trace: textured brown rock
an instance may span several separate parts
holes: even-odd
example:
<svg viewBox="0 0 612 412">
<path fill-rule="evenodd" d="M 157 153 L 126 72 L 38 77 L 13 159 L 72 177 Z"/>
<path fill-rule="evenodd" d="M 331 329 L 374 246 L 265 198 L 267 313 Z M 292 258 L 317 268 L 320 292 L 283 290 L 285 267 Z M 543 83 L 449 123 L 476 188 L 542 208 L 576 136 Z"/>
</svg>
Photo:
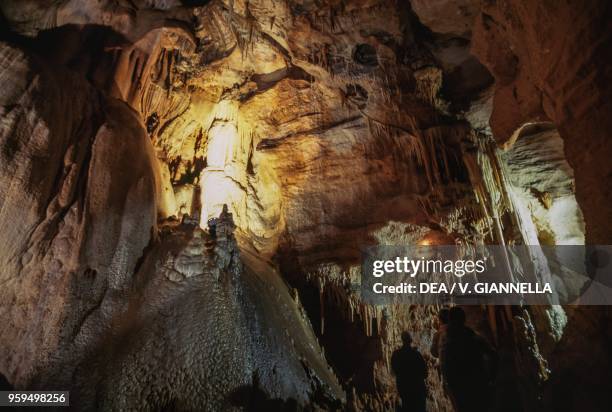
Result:
<svg viewBox="0 0 612 412">
<path fill-rule="evenodd" d="M 78 333 L 85 316 L 99 305 L 99 301 L 108 290 L 119 291 L 128 287 L 129 276 L 155 230 L 158 183 L 156 176 L 157 164 L 152 148 L 135 113 L 124 103 L 104 99 L 85 82 L 65 72 L 46 69 L 34 58 L 29 58 L 22 52 L 3 43 L 2 77 L 10 89 L 3 95 L 2 154 L 2 220 L 12 224 L 2 243 L 10 245 L 2 250 L 3 303 L 12 305 L 5 308 L 4 321 L 12 326 L 3 336 L 3 360 L 11 381 L 24 386 L 36 375 L 38 366 L 64 347 L 66 337 Z M 83 290 L 86 297 L 73 301 Z M 36 328 L 32 320 L 42 316 Z M 16 347 L 23 349 L 14 353 Z"/>
<path fill-rule="evenodd" d="M 478 1 L 468 0 L 411 0 L 410 3 L 413 10 L 423 24 L 436 33 L 461 37 L 468 37 L 471 33 L 473 22 L 480 10 L 480 5 Z"/>
<path fill-rule="evenodd" d="M 309 401 L 312 372 L 331 401 L 342 397 L 305 323 L 274 270 L 254 257 L 243 270 L 234 246 L 219 244 L 212 257 L 206 256 L 201 230 L 186 229 L 158 245 L 156 224 L 158 195 L 161 184 L 154 150 L 136 113 L 125 104 L 102 96 L 70 72 L 51 73 L 23 53 L 3 43 L 2 77 L 15 87 L 3 95 L 3 136 L 2 220 L 14 223 L 15 230 L 7 231 L 2 258 L 2 321 L 11 327 L 2 333 L 1 369 L 17 387 L 41 388 L 73 386 L 74 401 L 85 408 L 128 409 L 140 407 L 156 408 L 173 402 L 178 408 L 215 410 L 228 403 L 228 397 L 237 396 L 236 402 L 248 402 L 256 382 L 264 386 L 267 397 L 294 398 L 301 404 Z M 259 329 L 264 323 L 284 324 L 293 331 L 293 337 L 284 334 L 268 335 L 268 329 Z M 175 295 L 183 293 L 189 283 L 193 289 L 181 308 L 172 304 Z M 184 395 L 204 381 L 208 386 L 200 394 Z M 202 348 L 193 359 L 181 354 L 187 348 Z M 272 353 L 287 344 L 289 358 Z M 251 265 L 259 265 L 257 273 L 266 273 L 267 280 L 257 279 Z M 61 79 L 64 87 L 73 82 L 76 88 L 59 88 L 51 79 Z M 233 278 L 246 269 L 247 285 Z M 236 346 L 247 349 L 242 360 L 236 357 Z M 195 321 L 197 306 L 208 322 Z M 175 320 L 166 320 L 165 309 L 177 314 Z M 56 176 L 36 175 L 45 170 L 58 171 Z M 131 359 L 129 369 L 117 366 L 125 359 Z M 166 363 L 154 363 L 162 350 Z M 81 118 L 60 117 L 58 110 L 66 115 L 79 114 Z M 283 371 L 283 379 L 273 374 L 275 367 Z M 124 388 L 120 397 L 113 388 L 118 384 Z M 31 210 L 24 214 L 23 205 L 31 205 Z M 94 364 L 99 366 L 95 375 L 90 374 Z M 177 378 L 182 380 L 184 387 L 176 387 Z M 209 371 L 205 378 L 197 371 Z M 237 393 L 244 386 L 247 395 Z M 172 334 L 186 335 L 176 340 Z"/>
<path fill-rule="evenodd" d="M 584 223 L 582 213 L 574 195 L 574 172 L 565 159 L 563 141 L 549 123 L 542 125 L 533 125 L 524 129 L 522 134 L 510 149 L 506 150 L 502 155 L 506 163 L 510 186 L 519 208 L 526 208 L 534 225 L 534 232 L 538 238 L 530 240 L 530 244 L 557 245 L 577 245 L 584 244 Z"/>
<path fill-rule="evenodd" d="M 588 243 L 610 243 L 612 235 L 607 225 L 597 224 L 612 219 L 610 191 L 600 185 L 608 180 L 611 174 L 609 137 L 611 104 L 611 87 L 608 57 L 612 35 L 609 24 L 610 8 L 607 2 L 590 2 L 586 4 L 543 4 L 526 1 L 506 1 L 485 5 L 476 23 L 473 39 L 473 52 L 489 69 L 496 79 L 496 92 L 491 124 L 494 135 L 502 143 L 508 140 L 519 127 L 528 122 L 548 119 L 554 122 L 565 142 L 565 149 L 569 163 L 576 171 L 576 186 L 577 198 L 585 213 Z"/>
<path fill-rule="evenodd" d="M 132 291 L 122 298 L 121 307 L 113 308 L 110 323 L 113 332 L 96 341 L 79 361 L 72 377 L 64 364 L 60 364 L 48 382 L 38 382 L 41 387 L 66 384 L 73 378 L 77 383 L 70 397 L 82 408 L 113 410 L 156 409 L 171 406 L 180 410 L 221 410 L 266 409 L 281 401 L 302 405 L 312 403 L 316 391 L 320 407 L 330 408 L 342 399 L 343 394 L 322 355 L 309 326 L 274 269 L 265 262 L 243 251 L 244 267 L 238 255 L 235 241 L 231 238 L 211 246 L 211 239 L 198 227 L 174 224 L 163 228 L 160 241 L 152 245 L 134 277 Z"/>
<path fill-rule="evenodd" d="M 607 2 L 592 2 L 581 4 L 558 3 L 546 4 L 523 1 L 506 1 L 485 4 L 474 28 L 473 52 L 489 69 L 497 81 L 491 123 L 493 134 L 500 143 L 510 142 L 520 136 L 522 126 L 534 121 L 549 120 L 555 124 L 563 141 L 568 164 L 574 169 L 576 198 L 584 216 L 586 244 L 608 244 L 612 238 L 609 222 L 612 218 L 611 198 L 609 185 L 612 167 L 609 161 L 612 151 L 609 141 L 611 102 L 612 93 L 608 57 L 611 45 L 610 8 Z M 582 337 L 589 336 L 594 348 L 609 346 L 609 337 L 596 333 L 596 329 L 609 329 L 610 320 L 608 310 L 582 307 L 570 313 L 563 337 L 550 360 L 553 371 L 553 378 L 547 388 L 547 402 L 558 407 L 562 404 L 569 409 L 584 409 L 600 410 L 606 402 L 603 389 L 591 381 L 609 381 L 609 358 L 600 354 L 584 355 Z M 574 379 L 587 383 L 572 389 L 577 394 L 573 397 L 564 396 Z M 592 359 L 600 359 L 595 366 Z"/>
<path fill-rule="evenodd" d="M 259 410 L 295 400 L 300 406 L 360 410 L 393 410 L 398 395 L 388 362 L 404 331 L 410 331 L 428 366 L 429 410 L 452 410 L 435 361 L 428 353 L 438 307 L 368 306 L 359 298 L 361 249 L 370 245 L 432 243 L 449 244 L 580 242 L 584 236 L 571 181 L 586 221 L 586 242 L 607 242 L 610 236 L 609 179 L 609 84 L 602 51 L 609 47 L 608 8 L 595 1 L 585 6 L 526 2 L 418 1 L 367 0 L 351 1 L 75 1 L 39 2 L 10 0 L 0 4 L 9 39 L 0 49 L 0 155 L 0 220 L 5 228 L 0 249 L 0 320 L 12 327 L 0 335 L 0 371 L 20 388 L 73 385 L 76 400 L 87 409 L 230 409 L 257 400 Z M 608 340 L 584 319 L 605 323 L 604 311 L 578 309 L 473 307 L 468 313 L 470 324 L 498 346 L 504 357 L 497 403 L 528 410 L 554 404 L 541 402 L 585 374 L 582 362 L 595 366 L 578 337 L 584 332 L 602 354 Z M 218 216 L 225 203 L 234 217 L 241 253 L 232 242 L 212 239 L 189 223 Z M 576 222 L 565 232 L 554 223 L 571 215 Z M 290 294 L 270 260 L 276 261 L 293 290 Z M 603 356 L 596 374 L 604 381 L 608 359 Z M 593 395 L 589 387 L 579 387 L 580 397 Z M 500 156 L 493 138 L 509 149 Z M 557 127 L 533 130 L 544 121 Z M 126 390 L 114 393 L 115 381 Z"/>
<path fill-rule="evenodd" d="M 332 261 L 355 263 L 360 245 L 374 243 L 377 229 L 386 227 L 388 219 L 405 220 L 425 226 L 455 210 L 449 200 L 459 193 L 444 186 L 461 164 L 449 154 L 458 148 L 460 137 L 469 131 L 461 123 L 437 128 L 437 110 L 440 76 L 432 83 L 427 76 L 413 76 L 413 68 L 397 63 L 396 49 L 403 40 L 401 15 L 395 16 L 393 3 L 355 5 L 344 10 L 333 7 L 322 11 L 309 4 L 299 17 L 287 5 L 266 3 L 236 4 L 232 11 L 218 1 L 192 12 L 174 11 L 167 16 L 195 15 L 195 35 L 175 25 L 158 26 L 145 7 L 123 25 L 121 12 L 109 11 L 108 20 L 100 19 L 95 9 L 76 20 L 66 17 L 57 24 L 87 22 L 107 24 L 127 37 L 120 41 L 103 29 L 82 32 L 101 49 L 86 49 L 82 38 L 56 55 L 51 48 L 38 51 L 59 66 L 81 61 L 72 68 L 89 79 L 96 87 L 129 104 L 140 114 L 162 162 L 160 177 L 160 216 L 173 214 L 172 200 L 167 191 L 169 180 L 176 186 L 175 200 L 191 212 L 198 196 L 191 185 L 200 183 L 205 165 L 220 176 L 219 184 L 231 195 L 228 202 L 246 242 L 256 247 L 264 256 L 272 256 L 280 247 L 300 253 L 299 271 Z M 381 410 L 393 403 L 395 388 L 385 366 L 384 352 L 376 353 L 376 370 L 387 382 L 382 394 L 357 394 L 354 403 Z M 42 35 L 50 46 L 62 38 L 78 38 L 70 25 Z M 103 321 L 94 309 L 83 335 L 96 335 L 96 325 Z M 468 202 L 471 194 L 467 180 L 457 182 Z M 130 279 L 133 267 L 117 271 L 124 282 Z M 428 229 L 407 224 L 406 229 L 421 235 Z M 361 314 L 364 326 L 372 322 L 370 309 Z M 143 246 L 131 248 L 131 253 L 148 255 Z M 59 15 L 70 16 L 68 3 L 61 6 Z M 385 338 L 385 352 L 398 343 Z M 210 197 L 205 184 L 202 196 L 204 206 Z M 94 242 L 84 246 L 86 254 L 96 250 Z M 111 226 L 105 227 L 104 238 L 114 236 Z M 346 34 L 336 34 L 338 26 L 347 28 Z M 117 306 L 123 307 L 125 298 L 116 297 Z M 219 149 L 227 154 L 217 163 Z M 96 163 L 96 168 L 104 171 L 104 161 Z M 409 110 L 399 111 L 400 99 Z M 109 257 L 96 254 L 95 258 L 103 262 Z M 424 202 L 431 206 L 424 213 L 421 208 Z M 437 146 L 444 147 L 439 161 Z M 102 299 L 103 286 L 94 300 Z M 91 340 L 81 338 L 85 349 Z M 31 20 L 29 28 L 42 24 Z M 346 169 L 354 171 L 347 180 Z M 140 230 L 149 235 L 146 224 Z M 227 137 L 233 141 L 224 147 Z"/>
</svg>

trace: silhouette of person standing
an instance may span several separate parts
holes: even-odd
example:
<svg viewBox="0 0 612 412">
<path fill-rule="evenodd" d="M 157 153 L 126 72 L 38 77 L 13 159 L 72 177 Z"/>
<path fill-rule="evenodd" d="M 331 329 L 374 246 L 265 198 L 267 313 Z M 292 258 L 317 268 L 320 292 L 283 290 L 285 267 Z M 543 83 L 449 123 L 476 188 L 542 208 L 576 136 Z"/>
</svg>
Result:
<svg viewBox="0 0 612 412">
<path fill-rule="evenodd" d="M 407 332 L 403 332 L 402 335 L 403 346 L 393 353 L 391 361 L 391 365 L 396 377 L 396 382 L 399 395 L 401 399 L 401 406 L 397 411 L 404 412 L 424 412 L 426 409 L 426 401 L 427 389 L 425 384 L 425 380 L 427 376 L 427 366 L 421 354 L 411 345 L 412 341 L 411 335 Z"/>
<path fill-rule="evenodd" d="M 440 358 L 440 348 L 444 346 L 446 340 L 446 336 L 448 327 L 449 317 L 449 308 L 443 308 L 439 311 L 438 320 L 438 327 L 432 339 L 432 342 L 430 350 L 431 355 L 437 358 Z"/>
<path fill-rule="evenodd" d="M 490 386 L 495 374 L 497 355 L 487 341 L 465 325 L 465 313 L 460 307 L 452 307 L 449 313 L 449 323 L 445 338 L 440 349 L 441 366 L 446 385 L 456 412 L 487 412 L 490 401 Z"/>
</svg>

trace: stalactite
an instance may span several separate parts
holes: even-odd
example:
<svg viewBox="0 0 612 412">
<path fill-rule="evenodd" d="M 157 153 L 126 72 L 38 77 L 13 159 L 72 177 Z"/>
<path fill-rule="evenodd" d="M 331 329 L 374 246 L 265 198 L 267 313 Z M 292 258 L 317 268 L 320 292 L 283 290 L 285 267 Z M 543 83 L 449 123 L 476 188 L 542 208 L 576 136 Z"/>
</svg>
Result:
<svg viewBox="0 0 612 412">
<path fill-rule="evenodd" d="M 324 284 L 321 280 L 319 283 L 319 293 L 320 315 L 320 331 L 321 335 L 323 335 L 325 331 L 325 304 L 324 300 L 325 292 L 325 286 Z"/>
<path fill-rule="evenodd" d="M 440 107 L 440 100 L 437 96 L 442 85 L 442 72 L 438 67 L 430 66 L 418 70 L 413 73 L 416 81 L 416 91 L 418 96 L 423 100 L 429 103 L 433 107 Z"/>
<path fill-rule="evenodd" d="M 366 115 L 366 121 L 369 133 L 378 141 L 382 141 L 395 140 L 401 137 L 403 146 L 418 165 L 424 168 L 429 185 L 432 190 L 438 185 L 443 183 L 443 176 L 450 177 L 451 175 L 447 154 L 447 148 L 440 130 L 431 130 L 424 132 L 420 131 L 416 127 L 412 127 L 413 132 L 408 132 L 378 121 Z M 437 159 L 437 153 L 441 153 L 443 164 L 441 169 Z"/>
<path fill-rule="evenodd" d="M 506 246 L 507 241 L 502 224 L 502 217 L 507 214 L 512 225 L 517 228 L 520 234 L 519 242 L 525 244 L 529 236 L 525 228 L 525 220 L 531 218 L 521 211 L 520 205 L 515 204 L 506 176 L 504 164 L 500 158 L 495 143 L 488 137 L 473 133 L 469 136 L 473 145 L 464 150 L 464 161 L 474 188 L 475 196 L 482 208 L 482 213 L 485 217 L 490 232 L 495 234 L 492 242 Z M 512 327 L 513 333 L 517 337 L 516 348 L 517 363 L 523 371 L 522 373 L 533 385 L 538 386 L 547 379 L 548 373 L 547 361 L 542 355 L 539 348 L 532 320 L 526 308 L 521 308 L 518 315 L 514 315 L 512 309 L 506 306 L 498 310 L 494 305 L 486 308 L 489 326 L 494 340 L 499 341 L 501 333 L 497 321 L 497 312 L 501 313 L 502 322 Z M 544 257 L 534 249 L 529 249 L 537 276 L 541 279 L 550 275 Z M 511 262 L 507 248 L 504 247 L 507 268 L 511 278 L 524 271 L 517 259 Z M 530 390 L 529 396 L 534 396 L 535 391 Z"/>
</svg>

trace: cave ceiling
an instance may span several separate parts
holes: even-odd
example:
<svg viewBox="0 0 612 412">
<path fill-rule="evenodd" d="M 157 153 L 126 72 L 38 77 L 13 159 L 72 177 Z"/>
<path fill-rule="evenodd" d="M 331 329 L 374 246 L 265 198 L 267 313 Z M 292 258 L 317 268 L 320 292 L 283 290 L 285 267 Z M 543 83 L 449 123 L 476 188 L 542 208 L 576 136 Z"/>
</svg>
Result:
<svg viewBox="0 0 612 412">
<path fill-rule="evenodd" d="M 473 16 L 468 13 L 453 27 L 443 27 L 440 42 L 407 10 L 398 9 L 394 1 L 314 2 L 275 2 L 213 1 L 190 9 L 171 2 L 145 2 L 137 7 L 129 2 L 95 2 L 86 7 L 71 1 L 55 3 L 51 8 L 27 14 L 11 13 L 10 1 L 4 11 L 24 35 L 35 36 L 48 44 L 62 37 L 62 50 L 45 49 L 52 59 L 67 64 L 113 96 L 129 103 L 140 115 L 155 146 L 164 176 L 176 187 L 199 183 L 215 121 L 219 118 L 236 123 L 239 142 L 231 173 L 236 185 L 231 202 L 240 226 L 261 250 L 271 256 L 280 245 L 303 251 L 343 244 L 348 254 L 361 243 L 351 244 L 350 239 L 367 239 L 372 231 L 393 219 L 423 226 L 437 225 L 455 210 L 450 200 L 461 206 L 470 207 L 456 170 L 456 149 L 470 127 L 451 113 L 451 103 L 440 96 L 445 74 L 457 84 L 443 86 L 456 98 L 456 104 L 465 106 L 465 90 L 461 90 L 461 67 L 481 66 L 469 55 L 465 27 Z M 475 96 L 490 84 L 487 76 L 480 84 L 467 84 Z M 435 204 L 433 216 L 422 212 L 422 203 Z M 170 210 L 163 213 L 176 216 L 180 211 Z M 436 163 L 444 160 L 446 169 Z"/>
</svg>

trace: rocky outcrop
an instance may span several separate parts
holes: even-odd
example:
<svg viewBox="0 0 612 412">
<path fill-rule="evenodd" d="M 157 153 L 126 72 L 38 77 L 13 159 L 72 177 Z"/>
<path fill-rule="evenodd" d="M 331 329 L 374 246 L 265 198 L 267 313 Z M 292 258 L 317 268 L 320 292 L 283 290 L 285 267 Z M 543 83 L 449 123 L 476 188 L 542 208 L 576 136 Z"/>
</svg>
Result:
<svg viewBox="0 0 612 412">
<path fill-rule="evenodd" d="M 429 408 L 451 410 L 434 359 L 427 355 L 437 308 L 374 307 L 363 303 L 359 295 L 361 250 L 371 244 L 480 244 L 530 241 L 516 214 L 535 222 L 533 241 L 556 243 L 580 240 L 582 219 L 573 201 L 573 179 L 586 224 L 586 242 L 608 242 L 609 191 L 601 190 L 610 176 L 608 135 L 610 94 L 602 54 L 609 42 L 605 7 L 596 2 L 584 7 L 516 1 L 479 2 L 458 0 L 395 2 L 391 0 L 327 1 L 214 0 L 210 1 L 9 1 L 0 3 L 7 42 L 1 45 L 0 78 L 6 86 L 0 94 L 0 222 L 9 222 L 0 251 L 1 319 L 12 327 L 0 336 L 0 371 L 20 389 L 70 382 L 81 406 L 106 409 L 185 409 L 289 406 L 334 408 L 339 402 L 354 410 L 391 410 L 398 397 L 388 362 L 404 331 L 410 331 L 428 366 Z M 539 405 L 549 366 L 554 374 L 566 365 L 558 359 L 573 349 L 583 311 L 569 312 L 565 342 L 553 323 L 567 315 L 562 309 L 474 308 L 469 314 L 471 324 L 498 345 L 504 354 L 503 376 L 510 390 L 497 394 L 499 404 L 524 394 L 523 405 Z M 195 226 L 217 216 L 226 204 L 233 215 L 241 254 L 231 240 L 214 240 Z M 561 233 L 551 221 L 572 214 L 572 233 Z M 278 262 L 283 276 L 294 289 L 290 295 L 271 261 Z M 111 382 L 120 382 L 126 391 L 111 397 Z M 555 129 L 533 130 L 542 122 L 554 122 Z M 568 371 L 575 371 L 581 358 L 577 355 Z M 494 141 L 510 150 L 501 156 Z M 320 355 L 317 338 L 327 354 Z"/>
<path fill-rule="evenodd" d="M 4 232 L 1 265 L 3 322 L 10 326 L 2 335 L 2 367 L 16 387 L 27 385 L 40 371 L 41 366 L 68 348 L 65 343 L 77 338 L 89 314 L 99 309 L 104 296 L 110 291 L 124 291 L 139 259 L 156 229 L 157 163 L 150 141 L 146 138 L 137 115 L 124 103 L 104 98 L 86 82 L 61 69 L 54 70 L 20 50 L 3 43 L 1 76 L 6 86 L 2 95 L 2 123 L 0 132 L 2 145 L 0 218 L 11 228 Z"/>
<path fill-rule="evenodd" d="M 565 142 L 565 152 L 569 163 L 576 171 L 576 189 L 578 201 L 585 210 L 588 243 L 608 244 L 612 234 L 596 222 L 609 221 L 611 217 L 609 190 L 601 189 L 601 180 L 608 181 L 611 171 L 605 159 L 610 157 L 609 147 L 605 143 L 608 139 L 611 85 L 607 65 L 607 53 L 612 37 L 609 25 L 610 9 L 606 1 L 591 2 L 587 5 L 569 4 L 544 4 L 518 0 L 519 1 L 484 2 L 481 6 L 471 1 L 439 1 L 431 2 L 411 1 L 412 8 L 421 22 L 434 33 L 436 42 L 430 48 L 442 62 L 452 49 L 445 48 L 440 39 L 461 38 L 471 45 L 471 52 L 490 71 L 496 82 L 490 122 L 493 135 L 500 144 L 511 144 L 520 134 L 521 129 L 525 124 L 550 121 L 554 123 Z M 596 165 L 588 170 L 581 167 L 585 163 Z M 476 96 L 472 93 L 467 96 L 471 101 Z M 446 81 L 452 82 L 453 78 L 447 74 Z M 487 109 L 483 107 L 478 111 L 486 113 Z"/>
<path fill-rule="evenodd" d="M 584 222 L 581 211 L 574 196 L 574 172 L 565 159 L 562 140 L 550 124 L 526 127 L 511 148 L 504 152 L 502 156 L 506 165 L 509 182 L 509 188 L 512 192 L 517 209 L 523 209 L 528 216 L 526 220 L 534 223 L 533 232 L 537 237 L 529 240 L 529 244 L 554 245 L 584 245 Z"/>
<path fill-rule="evenodd" d="M 612 167 L 608 160 L 612 154 L 612 148 L 609 144 L 610 117 L 612 92 L 607 57 L 612 35 L 609 23 L 611 17 L 609 3 L 601 1 L 578 5 L 561 3 L 546 4 L 523 1 L 504 1 L 484 4 L 473 31 L 473 52 L 495 77 L 495 92 L 490 123 L 493 134 L 499 142 L 511 146 L 531 122 L 552 121 L 563 139 L 565 156 L 569 165 L 574 170 L 576 198 L 585 220 L 585 240 L 587 244 L 608 244 L 612 238 L 609 222 L 612 218 L 612 212 L 609 185 Z M 568 321 L 562 336 L 549 358 L 553 376 L 545 387 L 546 399 L 551 408 L 604 410 L 606 390 L 594 383 L 609 380 L 609 357 L 602 355 L 600 348 L 610 346 L 609 335 L 600 331 L 609 329 L 610 321 L 609 311 L 601 308 L 580 307 L 568 310 Z M 545 193 L 536 188 L 532 193 L 543 206 L 548 203 Z M 571 385 L 576 396 L 565 396 Z M 594 348 L 593 354 L 586 355 L 584 347 Z M 572 385 L 575 381 L 585 382 L 580 385 Z"/>
<path fill-rule="evenodd" d="M 325 361 L 307 321 L 272 266 L 246 251 L 241 255 L 233 237 L 213 239 L 196 226 L 174 223 L 163 225 L 160 238 L 148 251 L 133 279 L 131 290 L 123 296 L 121 304 L 116 306 L 102 336 L 90 344 L 71 375 L 65 364 L 57 365 L 59 370 L 46 382 L 38 383 L 44 387 L 73 383 L 71 398 L 80 408 L 111 410 L 157 410 L 167 408 L 179 410 L 258 410 L 319 404 L 320 408 L 330 409 L 343 400 L 343 394 Z"/>
<path fill-rule="evenodd" d="M 544 4 L 527 1 L 506 1 L 485 4 L 475 24 L 472 51 L 491 72 L 497 81 L 491 121 L 493 133 L 501 144 L 518 136 L 517 130 L 526 123 L 545 120 L 553 121 L 565 142 L 565 151 L 569 163 L 576 172 L 576 196 L 585 214 L 587 242 L 594 244 L 610 243 L 612 235 L 608 227 L 599 223 L 610 221 L 612 214 L 610 191 L 601 184 L 607 182 L 611 174 L 609 136 L 612 87 L 608 67 L 607 56 L 612 36 L 609 4 L 604 1 L 581 4 Z"/>
<path fill-rule="evenodd" d="M 13 222 L 2 242 L 12 246 L 2 249 L 2 322 L 8 326 L 1 335 L 0 365 L 11 383 L 20 388 L 72 388 L 71 404 L 87 409 L 125 410 L 165 408 L 219 410 L 289 402 L 297 405 L 340 402 L 343 396 L 316 343 L 309 326 L 272 266 L 256 257 L 241 259 L 232 235 L 206 245 L 204 232 L 192 226 L 164 227 L 159 238 L 157 224 L 160 176 L 153 147 L 137 114 L 124 103 L 104 97 L 73 73 L 61 70 L 52 73 L 33 56 L 2 43 L 2 77 L 11 88 L 3 94 L 1 208 L 3 221 Z"/>
</svg>

